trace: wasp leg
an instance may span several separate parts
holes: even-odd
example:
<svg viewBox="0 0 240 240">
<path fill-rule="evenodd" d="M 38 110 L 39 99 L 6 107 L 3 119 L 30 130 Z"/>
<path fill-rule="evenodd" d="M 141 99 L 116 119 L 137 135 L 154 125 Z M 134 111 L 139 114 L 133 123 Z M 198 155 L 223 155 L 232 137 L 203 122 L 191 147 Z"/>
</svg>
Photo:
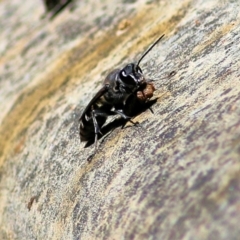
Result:
<svg viewBox="0 0 240 240">
<path fill-rule="evenodd" d="M 133 124 L 134 126 L 138 126 L 139 124 L 139 122 L 135 122 L 131 120 L 131 117 L 124 114 L 123 111 L 124 110 L 113 110 L 112 112 L 119 114 L 120 116 L 126 120 L 127 120 Z"/>
<path fill-rule="evenodd" d="M 98 143 L 98 133 L 102 134 L 100 130 L 100 128 L 97 121 L 95 112 L 96 111 L 92 110 L 91 115 L 92 121 L 93 119 L 94 131 L 95 135 L 94 144 L 95 148 L 93 154 L 90 155 L 87 160 L 89 162 L 91 162 L 92 158 L 94 157 L 97 152 L 98 148 L 97 141 Z"/>
<path fill-rule="evenodd" d="M 97 114 L 95 110 L 92 110 L 91 114 L 92 116 L 94 127 L 95 139 L 94 143 L 95 147 L 95 151 L 94 155 L 96 153 L 97 149 L 97 145 L 98 135 L 99 133 L 102 134 L 100 130 L 100 128 L 98 124 L 97 119 L 96 120 L 97 115 L 100 115 L 98 114 Z"/>
<path fill-rule="evenodd" d="M 110 112 L 106 112 L 99 110 L 92 110 L 91 113 L 91 118 L 93 121 L 95 137 L 94 140 L 95 149 L 94 151 L 87 160 L 89 162 L 91 161 L 94 156 L 97 152 L 98 150 L 98 134 L 99 134 L 103 135 L 99 126 L 98 121 L 97 123 L 97 118 L 98 116 L 107 117 L 113 113 Z"/>
<path fill-rule="evenodd" d="M 154 112 L 152 108 L 150 106 L 149 109 L 150 110 L 153 115 L 154 113 Z"/>
</svg>

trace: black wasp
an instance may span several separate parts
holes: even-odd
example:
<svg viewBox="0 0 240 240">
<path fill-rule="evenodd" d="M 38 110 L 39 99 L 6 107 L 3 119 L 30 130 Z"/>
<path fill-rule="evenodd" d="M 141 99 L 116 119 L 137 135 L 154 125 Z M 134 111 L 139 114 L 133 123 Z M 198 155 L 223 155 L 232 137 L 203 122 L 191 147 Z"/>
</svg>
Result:
<svg viewBox="0 0 240 240">
<path fill-rule="evenodd" d="M 101 129 L 106 121 L 108 116 L 119 115 L 123 118 L 131 122 L 135 125 L 134 121 L 130 121 L 137 104 L 137 105 L 146 103 L 153 95 L 155 89 L 153 84 L 145 78 L 139 65 L 142 60 L 157 43 L 162 39 L 164 35 L 160 36 L 153 44 L 140 58 L 137 63 L 131 63 L 127 64 L 124 68 L 120 69 L 116 69 L 109 73 L 103 83 L 103 87 L 99 90 L 89 103 L 83 112 L 79 120 L 80 122 L 80 141 L 89 141 L 94 140 L 95 144 L 95 154 L 97 149 L 97 145 L 98 135 L 101 134 Z"/>
</svg>

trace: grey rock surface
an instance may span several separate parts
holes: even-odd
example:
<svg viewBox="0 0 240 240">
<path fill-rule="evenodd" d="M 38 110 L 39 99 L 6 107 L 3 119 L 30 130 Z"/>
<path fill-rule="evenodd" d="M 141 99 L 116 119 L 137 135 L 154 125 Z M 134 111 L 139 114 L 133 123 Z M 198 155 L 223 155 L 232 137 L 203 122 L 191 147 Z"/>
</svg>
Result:
<svg viewBox="0 0 240 240">
<path fill-rule="evenodd" d="M 238 240 L 240 235 L 240 122 L 240 26 L 239 1 L 194 0 L 176 1 L 121 1 L 117 3 L 109 0 L 99 1 L 75 1 L 74 9 L 66 9 L 51 21 L 43 18 L 44 8 L 40 1 L 1 0 L 0 5 L 0 177 L 0 239 L 195 239 Z M 93 145 L 84 149 L 85 144 L 79 141 L 78 120 L 84 108 L 100 87 L 107 72 L 137 59 L 152 42 L 164 33 L 165 37 L 142 61 L 141 66 L 147 77 L 155 80 L 156 91 L 154 98 L 158 100 L 152 107 L 154 114 L 147 110 L 134 118 L 143 127 L 137 128 L 128 123 L 125 128 L 117 127 L 98 142 L 101 148 L 89 164 L 86 160 L 93 151 Z"/>
</svg>

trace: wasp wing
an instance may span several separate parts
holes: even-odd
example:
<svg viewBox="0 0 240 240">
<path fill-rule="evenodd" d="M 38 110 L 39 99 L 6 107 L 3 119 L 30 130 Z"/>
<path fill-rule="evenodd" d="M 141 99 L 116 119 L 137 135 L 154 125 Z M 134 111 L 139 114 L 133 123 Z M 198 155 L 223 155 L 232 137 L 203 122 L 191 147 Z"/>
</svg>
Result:
<svg viewBox="0 0 240 240">
<path fill-rule="evenodd" d="M 107 84 L 103 86 L 96 94 L 91 100 L 88 104 L 86 108 L 84 110 L 80 118 L 79 119 L 80 122 L 82 118 L 90 108 L 92 105 L 93 104 L 102 96 L 108 91 L 109 87 L 109 85 Z"/>
</svg>

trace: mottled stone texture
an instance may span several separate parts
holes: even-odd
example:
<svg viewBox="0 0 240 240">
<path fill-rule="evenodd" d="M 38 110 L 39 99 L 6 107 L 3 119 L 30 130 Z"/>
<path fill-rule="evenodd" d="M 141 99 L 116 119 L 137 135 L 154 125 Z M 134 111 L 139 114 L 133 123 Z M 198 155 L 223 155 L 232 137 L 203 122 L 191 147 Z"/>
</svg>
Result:
<svg viewBox="0 0 240 240">
<path fill-rule="evenodd" d="M 75 0 L 73 9 L 67 8 L 51 21 L 43 17 L 44 7 L 41 1 L 1 0 L 0 5 L 0 174 L 0 239 L 127 239 L 141 239 L 238 240 L 240 235 L 240 113 L 240 26 L 239 1 L 210 0 L 160 1 L 118 1 Z M 93 145 L 84 149 L 85 143 L 79 143 L 78 120 L 84 108 L 100 86 L 108 71 L 137 59 L 148 46 L 164 32 L 165 37 L 147 56 L 140 65 L 147 77 L 155 80 L 157 102 L 152 106 L 154 115 L 148 109 L 133 119 L 141 124 L 140 129 L 129 124 L 123 129 L 109 121 L 114 127 L 110 133 L 100 140 L 100 150 L 89 164 L 86 160 L 93 150 Z"/>
</svg>

